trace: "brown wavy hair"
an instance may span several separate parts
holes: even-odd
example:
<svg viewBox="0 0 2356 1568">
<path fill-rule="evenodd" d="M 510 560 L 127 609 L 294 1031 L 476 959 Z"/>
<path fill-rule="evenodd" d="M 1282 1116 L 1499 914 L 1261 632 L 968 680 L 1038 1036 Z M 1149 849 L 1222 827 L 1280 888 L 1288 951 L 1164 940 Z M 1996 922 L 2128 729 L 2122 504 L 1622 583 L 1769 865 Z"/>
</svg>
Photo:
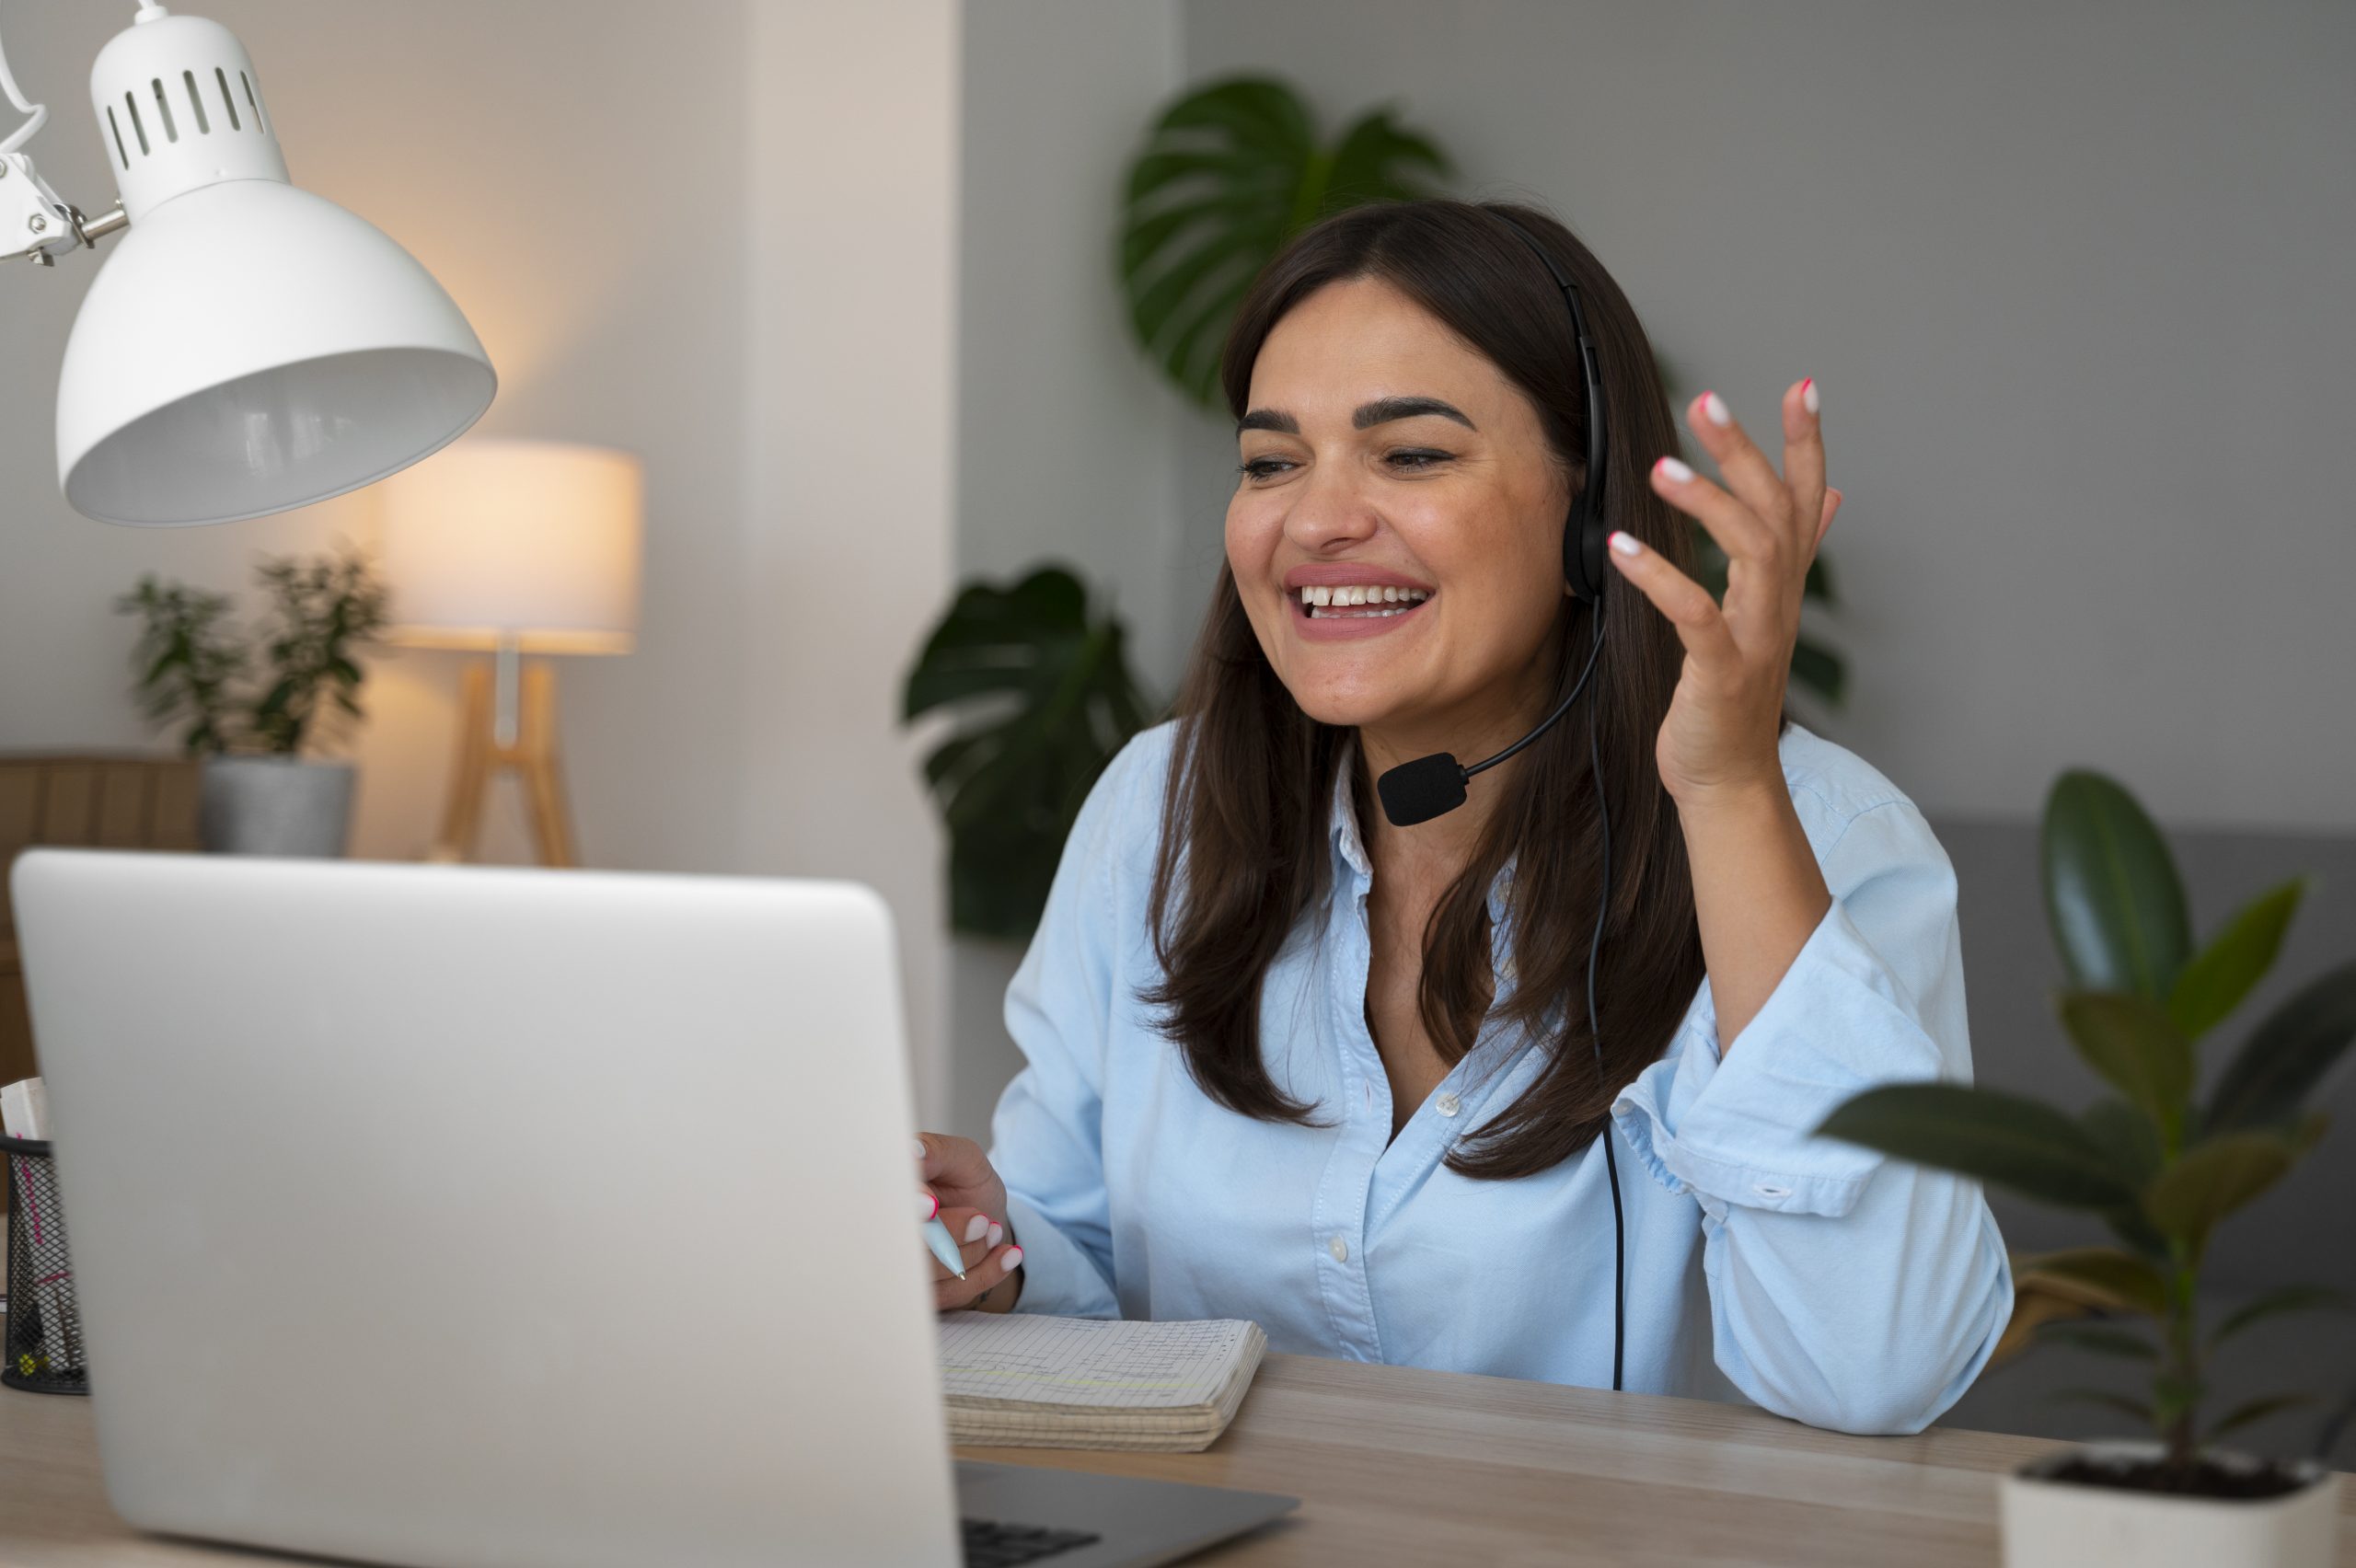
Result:
<svg viewBox="0 0 2356 1568">
<path fill-rule="evenodd" d="M 1634 590 L 1613 580 L 1604 591 L 1605 644 L 1589 689 L 1609 809 L 1611 899 L 1596 984 L 1603 1069 L 1598 1073 L 1586 1006 L 1588 951 L 1599 899 L 1602 846 L 1583 712 L 1576 710 L 1508 764 L 1472 786 L 1503 792 L 1486 832 L 1436 907 L 1424 932 L 1418 1011 L 1430 1038 L 1451 1065 L 1470 1051 L 1487 1015 L 1538 1034 L 1545 1064 L 1517 1100 L 1448 1154 L 1449 1167 L 1471 1178 L 1503 1179 L 1542 1172 L 1584 1148 L 1604 1124 L 1612 1096 L 1664 1051 L 1704 974 L 1689 863 L 1675 808 L 1658 778 L 1654 748 L 1684 656 L 1674 628 Z M 1266 969 L 1305 913 L 1322 908 L 1332 889 L 1328 803 L 1353 732 L 1310 719 L 1274 674 L 1246 616 L 1230 569 L 1223 565 L 1183 683 L 1150 901 L 1151 935 L 1164 979 L 1140 991 L 1206 1095 L 1253 1119 L 1318 1124 L 1314 1108 L 1278 1089 L 1261 1052 L 1259 1004 Z M 1244 416 L 1255 356 L 1277 320 L 1328 282 L 1376 277 L 1396 287 L 1496 365 L 1533 404 L 1559 471 L 1583 485 L 1588 409 L 1570 315 L 1546 268 L 1497 213 L 1528 230 L 1578 288 L 1600 362 L 1607 410 L 1605 516 L 1690 573 L 1695 565 L 1686 522 L 1645 482 L 1655 459 L 1680 447 L 1647 336 L 1623 293 L 1584 244 L 1550 215 L 1524 205 L 1424 199 L 1345 209 L 1299 233 L 1253 282 L 1222 349 L 1219 380 L 1234 416 Z M 1492 882 L 1509 857 L 1519 857 L 1507 896 L 1518 983 L 1496 1002 L 1486 902 Z M 1593 610 L 1567 595 L 1550 641 L 1556 668 L 1549 709 L 1566 694 L 1590 645 Z M 1353 767 L 1351 795 L 1362 826 L 1373 820 L 1371 786 L 1362 759 Z"/>
</svg>

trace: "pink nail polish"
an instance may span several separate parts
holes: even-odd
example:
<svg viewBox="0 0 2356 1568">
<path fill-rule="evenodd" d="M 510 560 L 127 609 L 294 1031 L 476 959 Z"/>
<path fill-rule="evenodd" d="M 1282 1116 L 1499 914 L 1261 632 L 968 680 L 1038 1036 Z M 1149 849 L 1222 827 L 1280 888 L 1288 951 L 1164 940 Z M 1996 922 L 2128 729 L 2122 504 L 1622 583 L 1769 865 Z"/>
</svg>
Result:
<svg viewBox="0 0 2356 1568">
<path fill-rule="evenodd" d="M 1633 557 L 1640 553 L 1643 548 L 1640 542 L 1625 532 L 1615 530 L 1610 534 L 1608 540 L 1611 548 L 1623 556 Z"/>
<path fill-rule="evenodd" d="M 986 1243 L 993 1250 L 1002 1243 L 1004 1234 L 1003 1227 L 996 1222 L 989 1226 Z"/>
<path fill-rule="evenodd" d="M 989 1228 L 988 1222 L 985 1216 L 976 1214 L 969 1222 L 964 1237 L 964 1242 L 968 1244 L 983 1239 Z"/>
<path fill-rule="evenodd" d="M 1713 391 L 1705 391 L 1703 397 L 1704 416 L 1714 423 L 1721 427 L 1728 425 L 1731 420 L 1730 410 L 1725 401 Z"/>
<path fill-rule="evenodd" d="M 1021 1265 L 1022 1259 L 1022 1250 L 1018 1246 L 1009 1247 L 1004 1256 L 1004 1267 L 1009 1273 Z"/>
<path fill-rule="evenodd" d="M 919 1221 L 931 1219 L 939 1213 L 940 1205 L 936 1196 L 928 1192 L 920 1190 L 918 1196 L 919 1204 Z"/>
<path fill-rule="evenodd" d="M 1820 408 L 1820 398 L 1811 376 L 1804 382 L 1802 392 L 1802 403 L 1807 411 L 1812 414 L 1819 412 Z"/>
<path fill-rule="evenodd" d="M 1691 467 L 1673 456 L 1664 455 L 1656 463 L 1656 470 L 1663 477 L 1675 483 L 1684 483 L 1692 479 L 1693 472 Z"/>
</svg>

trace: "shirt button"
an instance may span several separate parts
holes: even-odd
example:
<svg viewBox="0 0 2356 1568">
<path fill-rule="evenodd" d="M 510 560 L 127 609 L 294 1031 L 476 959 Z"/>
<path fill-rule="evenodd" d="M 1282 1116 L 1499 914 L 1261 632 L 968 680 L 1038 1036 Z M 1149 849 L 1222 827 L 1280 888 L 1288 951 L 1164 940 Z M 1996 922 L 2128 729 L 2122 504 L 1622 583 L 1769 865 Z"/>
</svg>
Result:
<svg viewBox="0 0 2356 1568">
<path fill-rule="evenodd" d="M 1444 1092 L 1438 1097 L 1435 1102 L 1435 1107 L 1440 1116 L 1451 1118 L 1459 1113 L 1461 1107 L 1461 1101 L 1458 1095 L 1453 1092 Z"/>
<path fill-rule="evenodd" d="M 1345 1262 L 1349 1255 L 1349 1248 L 1345 1239 L 1337 1233 L 1329 1239 L 1328 1250 L 1332 1257 L 1338 1262 Z"/>
</svg>

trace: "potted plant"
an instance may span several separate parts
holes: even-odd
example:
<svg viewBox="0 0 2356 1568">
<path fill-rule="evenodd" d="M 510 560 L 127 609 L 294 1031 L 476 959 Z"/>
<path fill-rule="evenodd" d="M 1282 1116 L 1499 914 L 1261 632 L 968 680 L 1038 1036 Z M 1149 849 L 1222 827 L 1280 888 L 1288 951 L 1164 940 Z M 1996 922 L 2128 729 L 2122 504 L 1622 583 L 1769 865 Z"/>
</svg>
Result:
<svg viewBox="0 0 2356 1568">
<path fill-rule="evenodd" d="M 2015 1268 L 2025 1311 L 2032 1279 L 2057 1284 L 2083 1316 L 2037 1332 L 2144 1365 L 2147 1390 L 2070 1389 L 2056 1396 L 2100 1407 L 2151 1429 L 2151 1438 L 2068 1447 L 2022 1468 L 2002 1482 L 2005 1562 L 2013 1568 L 2257 1564 L 2326 1568 L 2337 1539 L 2337 1479 L 2316 1458 L 2290 1464 L 2226 1451 L 2217 1440 L 2308 1396 L 2258 1394 L 2203 1422 L 2212 1390 L 2210 1358 L 2220 1343 L 2280 1313 L 2346 1307 L 2338 1293 L 2296 1286 L 2259 1297 L 2202 1332 L 2197 1293 L 2204 1259 L 2222 1221 L 2277 1183 L 2316 1142 L 2324 1121 L 2307 1101 L 2356 1035 L 2356 960 L 2316 977 L 2252 1030 L 2201 1097 L 2196 1044 L 2234 1010 L 2271 966 L 2305 886 L 2298 878 L 2260 896 L 2196 951 L 2177 866 L 2154 824 L 2125 789 L 2097 773 L 2073 770 L 2057 780 L 2045 805 L 2041 847 L 2047 910 L 2070 984 L 2055 999 L 2068 1038 L 2115 1093 L 2073 1117 L 2032 1098 L 1951 1082 L 1887 1085 L 1853 1097 L 1823 1123 L 1819 1133 L 2004 1186 L 2031 1199 L 2097 1215 L 2116 1240 L 2022 1261 Z"/>
<path fill-rule="evenodd" d="M 1085 590 L 1071 571 L 1050 564 L 1005 588 L 979 582 L 965 586 L 934 628 L 905 686 L 903 721 L 943 707 L 958 713 L 960 724 L 926 759 L 925 774 L 950 831 L 951 929 L 960 934 L 1020 943 L 1027 940 L 1040 918 L 1063 843 L 1091 786 L 1125 743 L 1149 721 L 1149 705 L 1132 677 L 1125 654 L 1126 631 L 1117 617 L 1091 615 Z"/>
<path fill-rule="evenodd" d="M 256 570 L 270 606 L 248 638 L 229 627 L 230 599 L 146 576 L 115 607 L 142 619 L 133 658 L 144 713 L 157 725 L 187 724 L 180 742 L 188 755 L 203 757 L 199 828 L 206 848 L 219 852 L 306 856 L 340 856 L 348 837 L 354 778 L 352 764 L 306 755 L 339 737 L 345 724 L 363 717 L 356 694 L 364 678 L 352 648 L 385 624 L 387 594 L 366 560 L 348 548 L 338 556 L 266 559 Z"/>
</svg>

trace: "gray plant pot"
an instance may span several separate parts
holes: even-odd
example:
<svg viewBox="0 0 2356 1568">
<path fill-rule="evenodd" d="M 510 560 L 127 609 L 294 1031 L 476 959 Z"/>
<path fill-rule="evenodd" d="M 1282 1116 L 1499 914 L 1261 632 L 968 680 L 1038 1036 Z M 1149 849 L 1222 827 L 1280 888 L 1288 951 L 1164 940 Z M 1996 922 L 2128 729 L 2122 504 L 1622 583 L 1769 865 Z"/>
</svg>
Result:
<svg viewBox="0 0 2356 1568">
<path fill-rule="evenodd" d="M 211 852 L 289 857 L 341 857 L 346 852 L 355 778 L 352 764 L 313 762 L 277 756 L 207 757 L 201 775 L 200 833 L 203 847 Z"/>
</svg>

